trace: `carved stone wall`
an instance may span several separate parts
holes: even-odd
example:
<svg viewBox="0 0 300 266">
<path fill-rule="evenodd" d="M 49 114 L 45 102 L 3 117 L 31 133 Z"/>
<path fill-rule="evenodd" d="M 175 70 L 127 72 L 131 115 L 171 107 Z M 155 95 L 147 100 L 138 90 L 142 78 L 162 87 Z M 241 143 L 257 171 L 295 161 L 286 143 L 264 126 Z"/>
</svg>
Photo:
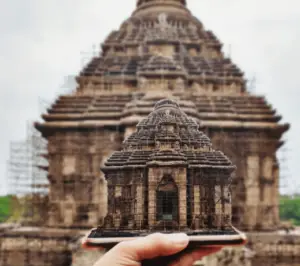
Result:
<svg viewBox="0 0 300 266">
<path fill-rule="evenodd" d="M 70 249 L 70 238 L 63 236 L 48 235 L 40 235 L 44 233 L 40 231 L 36 234 L 20 232 L 7 236 L 1 238 L 0 245 L 0 266 L 52 266 L 54 265 L 59 266 L 71 266 L 72 260 L 72 253 Z"/>
<path fill-rule="evenodd" d="M 106 182 L 99 168 L 111 153 L 113 151 L 119 149 L 122 139 L 120 133 L 116 131 L 102 130 L 103 131 L 79 132 L 70 131 L 66 132 L 58 132 L 48 138 L 49 144 L 49 170 L 50 192 L 49 196 L 50 206 L 48 225 L 52 227 L 94 227 L 99 224 L 106 213 Z"/>
<path fill-rule="evenodd" d="M 276 145 L 278 145 L 278 140 L 264 131 L 259 132 L 228 132 L 224 131 L 214 132 L 208 128 L 208 134 L 211 138 L 214 145 L 218 148 L 224 151 L 237 167 L 236 172 L 233 177 L 232 190 L 233 218 L 233 224 L 239 228 L 245 230 L 271 230 L 276 228 L 279 224 L 278 201 L 278 184 L 279 180 L 278 171 L 278 165 L 276 157 Z"/>
</svg>

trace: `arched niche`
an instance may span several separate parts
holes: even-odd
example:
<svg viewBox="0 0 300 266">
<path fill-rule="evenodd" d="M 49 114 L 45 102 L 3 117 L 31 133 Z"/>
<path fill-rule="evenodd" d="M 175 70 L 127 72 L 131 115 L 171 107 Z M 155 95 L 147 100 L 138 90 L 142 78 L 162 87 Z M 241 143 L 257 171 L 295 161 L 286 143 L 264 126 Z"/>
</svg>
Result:
<svg viewBox="0 0 300 266">
<path fill-rule="evenodd" d="M 167 175 L 169 176 L 164 176 L 157 187 L 156 192 L 156 220 L 159 221 L 167 221 L 178 222 L 179 220 L 179 195 L 178 188 L 174 180 L 171 176 Z"/>
</svg>

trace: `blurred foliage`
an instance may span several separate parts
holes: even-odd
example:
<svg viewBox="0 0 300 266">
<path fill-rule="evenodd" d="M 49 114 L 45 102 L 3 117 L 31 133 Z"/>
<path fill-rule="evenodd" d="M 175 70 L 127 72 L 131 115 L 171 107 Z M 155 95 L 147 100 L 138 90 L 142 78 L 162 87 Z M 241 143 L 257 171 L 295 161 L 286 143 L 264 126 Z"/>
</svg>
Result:
<svg viewBox="0 0 300 266">
<path fill-rule="evenodd" d="M 24 206 L 23 199 L 16 196 L 2 196 L 4 197 L 0 197 L 0 223 L 6 223 L 4 222 L 11 223 L 16 223 L 20 221 L 24 211 Z"/>
<path fill-rule="evenodd" d="M 0 197 L 0 223 L 18 223 L 23 225 L 34 226 L 38 226 L 44 223 L 47 219 L 48 211 L 47 213 L 48 207 L 48 197 L 39 195 L 27 195 L 20 197 L 14 196 L 10 196 Z"/>
<path fill-rule="evenodd" d="M 22 202 L 22 198 L 19 198 L 15 196 L 12 196 L 11 207 L 11 211 L 9 219 L 8 218 L 7 222 L 12 223 L 16 223 L 20 222 L 21 218 L 23 214 L 23 211 L 24 207 Z"/>
<path fill-rule="evenodd" d="M 280 216 L 281 220 L 286 221 L 290 221 L 296 226 L 300 226 L 300 195 L 296 195 L 292 196 L 281 196 L 280 199 Z"/>
<path fill-rule="evenodd" d="M 4 197 L 0 197 L 0 223 L 6 222 L 11 215 L 12 213 L 12 203 L 13 197 L 11 196 L 2 196 Z"/>
</svg>

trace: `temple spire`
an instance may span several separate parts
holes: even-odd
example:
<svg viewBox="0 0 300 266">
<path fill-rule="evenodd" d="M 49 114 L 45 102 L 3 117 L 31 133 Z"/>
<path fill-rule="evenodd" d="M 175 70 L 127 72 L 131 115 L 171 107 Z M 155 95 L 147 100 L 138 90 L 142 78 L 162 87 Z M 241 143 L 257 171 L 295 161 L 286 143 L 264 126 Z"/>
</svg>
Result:
<svg viewBox="0 0 300 266">
<path fill-rule="evenodd" d="M 174 11 L 179 12 L 190 13 L 190 12 L 187 8 L 187 0 L 137 0 L 137 7 L 135 11 L 134 10 L 133 15 L 137 15 L 144 14 L 144 12 L 150 12 L 148 11 L 158 10 L 157 8 L 159 5 L 159 10 L 164 11 Z"/>
<path fill-rule="evenodd" d="M 180 4 L 186 6 L 186 0 L 137 0 L 137 7 L 139 7 L 145 4 Z"/>
</svg>

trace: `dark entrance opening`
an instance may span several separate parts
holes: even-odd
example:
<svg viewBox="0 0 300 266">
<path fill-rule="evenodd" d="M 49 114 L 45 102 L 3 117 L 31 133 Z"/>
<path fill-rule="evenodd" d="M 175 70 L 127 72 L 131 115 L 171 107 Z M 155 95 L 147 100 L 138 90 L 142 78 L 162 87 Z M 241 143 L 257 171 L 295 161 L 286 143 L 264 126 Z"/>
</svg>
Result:
<svg viewBox="0 0 300 266">
<path fill-rule="evenodd" d="M 164 177 L 161 182 L 157 188 L 157 208 L 156 217 L 157 221 L 163 221 L 178 222 L 178 206 L 178 189 L 172 177 Z"/>
</svg>

